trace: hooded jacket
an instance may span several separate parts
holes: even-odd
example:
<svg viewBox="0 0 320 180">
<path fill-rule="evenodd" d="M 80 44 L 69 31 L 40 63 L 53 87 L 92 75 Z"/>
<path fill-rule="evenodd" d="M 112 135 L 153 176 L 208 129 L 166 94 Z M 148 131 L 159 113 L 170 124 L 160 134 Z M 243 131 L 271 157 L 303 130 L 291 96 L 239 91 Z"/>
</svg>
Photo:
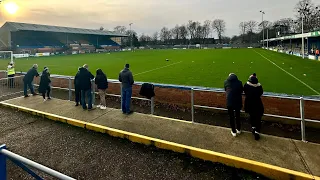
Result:
<svg viewBox="0 0 320 180">
<path fill-rule="evenodd" d="M 262 116 L 264 112 L 264 107 L 262 102 L 261 97 L 263 93 L 263 89 L 260 83 L 258 83 L 258 79 L 254 77 L 252 78 L 250 78 L 248 82 L 244 85 L 245 101 L 245 112 L 251 114 L 256 114 Z"/>
<path fill-rule="evenodd" d="M 98 89 L 100 89 L 104 90 L 108 88 L 108 84 L 107 77 L 102 71 L 100 68 L 98 71 L 97 69 L 97 72 L 95 80 L 95 84 L 96 84 Z"/>
<path fill-rule="evenodd" d="M 132 73 L 128 68 L 124 68 L 120 73 L 119 76 L 119 80 L 122 84 L 122 88 L 131 88 L 134 83 L 134 81 Z"/>
<path fill-rule="evenodd" d="M 50 88 L 49 84 L 51 83 L 50 76 L 49 72 L 46 70 L 45 69 L 42 73 L 39 86 L 39 93 L 44 93 L 46 92 L 48 88 Z"/>
<path fill-rule="evenodd" d="M 226 93 L 227 104 L 227 108 L 239 110 L 242 108 L 242 96 L 243 88 L 242 83 L 237 77 L 235 74 L 231 74 L 228 78 L 224 83 L 224 86 Z"/>
<path fill-rule="evenodd" d="M 95 78 L 94 77 L 91 72 L 87 69 L 83 67 L 82 66 L 79 70 L 79 74 L 78 72 L 75 78 L 76 80 L 75 84 L 76 83 L 79 82 L 79 86 L 77 86 L 81 89 L 79 90 L 83 90 L 85 91 L 90 90 L 92 86 L 91 84 L 91 80 Z"/>
</svg>

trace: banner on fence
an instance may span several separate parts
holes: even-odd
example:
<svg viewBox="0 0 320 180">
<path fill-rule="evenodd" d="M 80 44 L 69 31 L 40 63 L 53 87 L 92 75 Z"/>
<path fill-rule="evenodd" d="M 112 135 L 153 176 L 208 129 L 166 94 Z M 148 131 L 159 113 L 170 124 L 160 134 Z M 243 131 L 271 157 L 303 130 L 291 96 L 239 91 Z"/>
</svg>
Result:
<svg viewBox="0 0 320 180">
<path fill-rule="evenodd" d="M 36 53 L 35 56 L 37 57 L 46 56 L 50 56 L 50 53 L 48 52 L 44 52 L 46 53 Z"/>
<path fill-rule="evenodd" d="M 13 54 L 13 57 L 16 58 L 24 58 L 29 57 L 29 54 Z"/>
</svg>

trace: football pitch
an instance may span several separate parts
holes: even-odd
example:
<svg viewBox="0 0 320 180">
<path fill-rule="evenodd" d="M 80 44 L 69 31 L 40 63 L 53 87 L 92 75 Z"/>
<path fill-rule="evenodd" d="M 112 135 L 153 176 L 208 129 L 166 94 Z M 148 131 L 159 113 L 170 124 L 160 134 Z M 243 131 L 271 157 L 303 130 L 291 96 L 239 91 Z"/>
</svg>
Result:
<svg viewBox="0 0 320 180">
<path fill-rule="evenodd" d="M 120 71 L 126 63 L 130 63 L 130 68 L 136 81 L 183 85 L 201 86 L 206 87 L 223 88 L 224 81 L 231 72 L 236 73 L 240 80 L 245 83 L 251 73 L 257 73 L 258 78 L 263 87 L 266 92 L 282 93 L 299 95 L 320 96 L 320 61 L 304 60 L 300 58 L 280 53 L 259 49 L 212 49 L 202 50 L 198 50 L 138 50 L 134 52 L 123 52 L 92 54 L 85 54 L 62 56 L 43 57 L 24 59 L 15 59 L 16 71 L 27 71 L 34 63 L 38 63 L 40 72 L 44 66 L 49 67 L 51 74 L 70 75 L 75 76 L 78 67 L 88 63 L 89 69 L 94 75 L 96 69 L 100 68 L 107 74 L 108 78 L 117 79 Z M 1 69 L 6 69 L 7 61 L 0 61 Z"/>
</svg>

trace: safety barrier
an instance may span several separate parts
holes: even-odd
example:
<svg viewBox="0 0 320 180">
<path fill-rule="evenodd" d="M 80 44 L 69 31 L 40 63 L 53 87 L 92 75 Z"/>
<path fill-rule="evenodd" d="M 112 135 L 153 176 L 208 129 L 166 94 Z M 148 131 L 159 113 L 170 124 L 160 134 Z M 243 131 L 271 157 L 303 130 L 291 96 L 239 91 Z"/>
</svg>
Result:
<svg viewBox="0 0 320 180">
<path fill-rule="evenodd" d="M 265 97 L 279 98 L 286 99 L 295 100 L 299 101 L 300 107 L 299 106 L 300 112 L 299 111 L 300 117 L 296 117 L 286 116 L 271 114 L 264 114 L 264 116 L 276 118 L 288 119 L 298 121 L 300 121 L 301 127 L 301 140 L 306 142 L 306 122 L 320 123 L 320 120 L 309 119 L 305 118 L 305 102 L 307 101 L 320 102 L 320 98 L 314 98 L 296 97 L 269 95 L 262 95 Z M 154 84 L 155 87 L 166 88 L 180 89 L 181 90 L 190 91 L 191 113 L 192 122 L 195 122 L 195 108 L 199 108 L 219 110 L 226 111 L 227 109 L 225 108 L 208 106 L 199 104 L 195 104 L 195 91 L 204 92 L 225 93 L 223 89 L 203 88 L 199 87 L 181 86 L 172 85 L 164 84 Z M 72 101 L 72 93 L 74 92 L 73 77 L 69 76 L 52 75 L 50 79 L 54 82 L 54 79 L 63 79 L 68 81 L 67 85 L 61 81 L 58 81 L 58 83 L 53 83 L 53 89 L 60 89 L 68 91 L 68 99 Z M 131 97 L 134 99 L 152 102 L 150 104 L 151 114 L 154 114 L 155 101 L 154 98 L 149 99 L 138 97 Z M 93 100 L 95 99 L 95 95 L 97 94 L 94 82 L 92 82 L 92 90 Z M 108 83 L 119 84 L 120 87 L 119 90 L 121 92 L 121 85 L 120 81 L 109 79 Z M 121 93 L 119 95 L 115 94 L 106 93 L 107 96 L 117 97 L 121 97 Z M 137 82 L 133 85 L 141 86 L 144 82 Z M 39 85 L 39 77 L 34 82 L 34 84 Z M 14 77 L 19 79 L 20 77 Z"/>
<path fill-rule="evenodd" d="M 36 169 L 45 173 L 55 178 L 66 180 L 75 180 L 75 179 L 61 173 L 42 165 L 23 157 L 19 155 L 9 151 L 6 149 L 6 145 L 2 144 L 4 145 L 0 145 L 0 180 L 6 180 L 7 178 L 7 170 L 6 161 L 7 159 L 11 160 L 14 164 L 18 166 L 31 175 L 34 179 L 38 180 L 42 180 L 44 178 L 42 178 L 29 168 L 30 167 Z"/>
<path fill-rule="evenodd" d="M 23 87 L 23 79 L 24 75 L 20 76 L 5 78 L 1 78 L 0 81 L 0 98 L 4 97 L 5 96 L 9 96 L 14 95 L 20 93 L 22 93 Z"/>
</svg>

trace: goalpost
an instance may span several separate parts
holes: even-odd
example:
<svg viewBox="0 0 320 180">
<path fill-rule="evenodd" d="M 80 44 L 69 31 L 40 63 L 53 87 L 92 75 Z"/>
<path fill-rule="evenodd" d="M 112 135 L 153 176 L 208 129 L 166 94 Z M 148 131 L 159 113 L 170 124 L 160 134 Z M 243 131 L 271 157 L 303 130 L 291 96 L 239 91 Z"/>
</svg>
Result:
<svg viewBox="0 0 320 180">
<path fill-rule="evenodd" d="M 7 60 L 11 63 L 14 63 L 13 58 L 13 51 L 0 51 L 0 59 L 3 60 Z"/>
</svg>

